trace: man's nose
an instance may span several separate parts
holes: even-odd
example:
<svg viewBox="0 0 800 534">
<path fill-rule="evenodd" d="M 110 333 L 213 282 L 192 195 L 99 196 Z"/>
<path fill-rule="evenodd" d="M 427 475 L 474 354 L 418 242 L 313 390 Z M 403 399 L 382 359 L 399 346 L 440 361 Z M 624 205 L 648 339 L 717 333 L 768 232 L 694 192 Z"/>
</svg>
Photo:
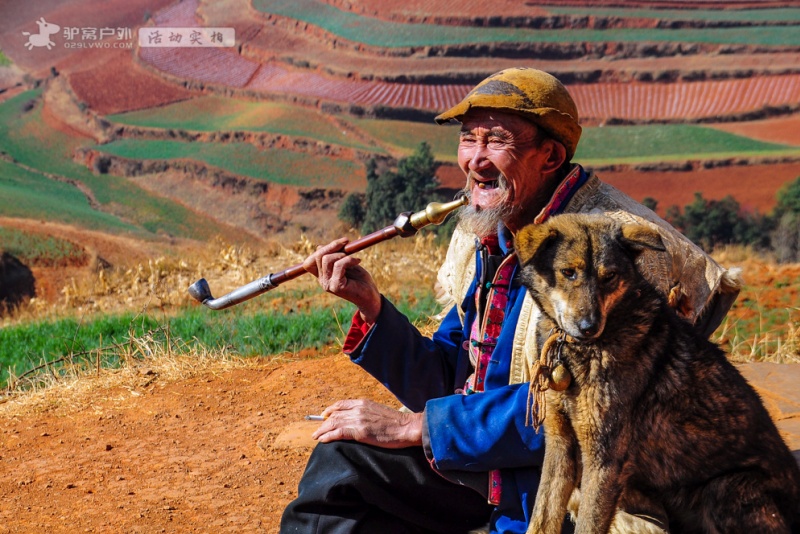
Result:
<svg viewBox="0 0 800 534">
<path fill-rule="evenodd" d="M 491 166 L 491 162 L 487 158 L 487 148 L 485 144 L 478 144 L 473 147 L 473 152 L 469 161 L 469 169 L 475 171 L 481 171 Z"/>
</svg>

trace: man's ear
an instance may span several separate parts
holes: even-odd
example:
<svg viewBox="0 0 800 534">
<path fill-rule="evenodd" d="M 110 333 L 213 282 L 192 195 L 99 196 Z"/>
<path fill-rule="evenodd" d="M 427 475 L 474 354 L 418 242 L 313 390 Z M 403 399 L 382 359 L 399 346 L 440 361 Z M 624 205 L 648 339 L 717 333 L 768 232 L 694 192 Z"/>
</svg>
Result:
<svg viewBox="0 0 800 534">
<path fill-rule="evenodd" d="M 522 228 L 515 236 L 514 240 L 516 253 L 522 265 L 526 264 L 548 243 L 555 239 L 558 235 L 557 230 L 546 225 L 538 224 L 531 224 Z"/>
<path fill-rule="evenodd" d="M 550 147 L 547 159 L 541 171 L 545 173 L 550 173 L 558 171 L 561 167 L 566 159 L 566 148 L 562 143 L 554 139 L 547 139 L 542 143 L 549 143 Z"/>
<path fill-rule="evenodd" d="M 646 249 L 665 251 L 666 249 L 660 234 L 655 228 L 640 224 L 624 224 L 621 229 L 621 234 L 620 241 L 623 245 L 636 252 L 640 252 Z"/>
</svg>

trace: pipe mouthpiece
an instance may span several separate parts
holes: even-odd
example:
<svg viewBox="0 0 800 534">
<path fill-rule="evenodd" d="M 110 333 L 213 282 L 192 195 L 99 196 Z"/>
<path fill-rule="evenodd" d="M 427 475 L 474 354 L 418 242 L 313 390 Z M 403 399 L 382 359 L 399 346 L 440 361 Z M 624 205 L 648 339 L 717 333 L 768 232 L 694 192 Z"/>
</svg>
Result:
<svg viewBox="0 0 800 534">
<path fill-rule="evenodd" d="M 450 212 L 469 203 L 469 199 L 464 195 L 450 202 L 444 203 L 433 202 L 427 205 L 426 209 L 415 213 L 410 216 L 410 223 L 414 228 L 418 230 L 428 225 L 433 224 L 437 225 L 442 223 Z"/>
</svg>

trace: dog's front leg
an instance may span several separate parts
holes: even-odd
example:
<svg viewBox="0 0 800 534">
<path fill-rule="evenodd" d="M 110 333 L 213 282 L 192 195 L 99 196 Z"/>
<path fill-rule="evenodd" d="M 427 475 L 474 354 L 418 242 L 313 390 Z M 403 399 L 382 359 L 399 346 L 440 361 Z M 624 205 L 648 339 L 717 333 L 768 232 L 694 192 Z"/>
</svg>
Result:
<svg viewBox="0 0 800 534">
<path fill-rule="evenodd" d="M 568 501 L 577 481 L 577 458 L 578 453 L 577 440 L 571 425 L 555 402 L 548 402 L 546 419 L 544 424 L 545 432 L 545 452 L 542 473 L 531 521 L 526 534 L 560 534 L 566 513 Z M 549 391 L 548 396 L 558 394 Z"/>
<path fill-rule="evenodd" d="M 595 451 L 585 451 L 582 456 L 583 468 L 581 483 L 581 504 L 576 525 L 575 534 L 604 534 L 608 533 L 615 514 L 623 485 L 621 477 L 624 451 L 617 451 L 621 456 L 611 454 L 607 456 Z"/>
</svg>

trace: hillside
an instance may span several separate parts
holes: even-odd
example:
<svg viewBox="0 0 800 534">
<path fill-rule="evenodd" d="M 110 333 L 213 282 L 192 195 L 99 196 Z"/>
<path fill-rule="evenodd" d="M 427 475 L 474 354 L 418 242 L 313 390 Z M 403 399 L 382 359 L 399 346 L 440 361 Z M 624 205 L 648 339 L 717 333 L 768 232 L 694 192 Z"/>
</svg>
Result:
<svg viewBox="0 0 800 534">
<path fill-rule="evenodd" d="M 754 5 L 706 2 L 694 9 L 673 3 L 647 3 L 620 10 L 599 1 L 578 9 L 568 2 L 506 8 L 467 3 L 454 10 L 447 2 L 408 5 L 401 10 L 382 2 L 185 1 L 174 3 L 141 0 L 90 12 L 90 2 L 72 0 L 54 7 L 10 8 L 0 24 L 0 48 L 9 59 L 0 96 L 2 152 L 24 184 L 34 179 L 31 172 L 75 186 L 84 195 L 64 207 L 84 211 L 87 200 L 97 222 L 72 218 L 79 228 L 112 228 L 158 244 L 168 239 L 207 240 L 215 230 L 226 241 L 296 239 L 302 232 L 323 239 L 340 231 L 334 215 L 347 192 L 364 189 L 364 162 L 371 157 L 393 163 L 425 139 L 443 164 L 438 177 L 449 188 L 458 185 L 458 172 L 452 168 L 455 144 L 453 129 L 432 127 L 431 116 L 457 101 L 476 81 L 500 68 L 527 63 L 551 71 L 568 85 L 581 109 L 585 135 L 576 158 L 639 200 L 647 196 L 638 183 L 658 183 L 657 198 L 662 208 L 685 201 L 683 182 L 691 181 L 709 199 L 728 194 L 720 180 L 705 172 L 722 174 L 720 167 L 735 165 L 739 174 L 727 184 L 752 184 L 758 175 L 771 177 L 758 188 L 759 199 L 743 196 L 754 187 L 733 190 L 742 204 L 768 212 L 778 186 L 800 174 L 800 143 L 795 122 L 800 100 L 800 45 L 793 30 L 800 21 L 799 10 L 773 2 Z M 137 30 L 205 26 L 234 28 L 237 46 L 231 48 L 151 47 L 136 44 Z M 19 35 L 43 16 L 71 30 L 54 35 L 58 48 L 28 50 Z M 117 29 L 100 48 L 89 48 L 83 30 L 92 26 Z M 696 126 L 663 141 L 671 150 L 654 149 L 666 123 Z M 0 205 L 0 216 L 26 219 L 12 206 L 19 194 L 6 191 L 7 203 Z M 633 156 L 620 150 L 631 137 L 642 138 Z M 45 159 L 38 156 L 43 145 L 51 149 Z"/>
</svg>

